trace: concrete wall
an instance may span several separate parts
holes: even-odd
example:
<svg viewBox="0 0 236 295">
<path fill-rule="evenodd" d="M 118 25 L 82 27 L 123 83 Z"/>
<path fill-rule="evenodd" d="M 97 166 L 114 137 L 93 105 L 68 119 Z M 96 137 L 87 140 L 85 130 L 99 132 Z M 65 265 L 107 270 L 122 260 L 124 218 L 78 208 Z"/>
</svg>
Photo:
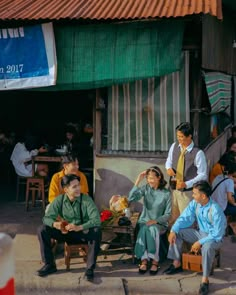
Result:
<svg viewBox="0 0 236 295">
<path fill-rule="evenodd" d="M 97 156 L 95 160 L 94 169 L 95 193 L 93 197 L 100 211 L 102 207 L 109 207 L 109 201 L 112 195 L 128 195 L 139 173 L 153 165 L 159 166 L 162 171 L 167 182 L 169 181 L 169 177 L 166 173 L 164 165 L 167 157 L 159 158 L 135 158 L 131 156 L 129 157 Z M 208 173 L 213 165 L 220 159 L 221 155 L 225 152 L 227 139 L 231 136 L 231 129 L 229 128 L 214 141 L 204 150 L 205 152 L 208 164 Z M 141 210 L 141 205 L 137 203 L 135 203 L 135 210 Z"/>
<path fill-rule="evenodd" d="M 128 196 L 129 192 L 133 186 L 136 179 L 139 173 L 154 165 L 158 165 L 162 171 L 164 175 L 166 180 L 168 180 L 164 166 L 165 160 L 167 159 L 145 158 L 104 157 L 96 157 L 95 162 L 94 168 L 95 189 L 95 202 L 100 210 L 104 206 L 109 208 L 109 201 L 113 194 L 124 195 Z M 134 209 L 138 210 L 140 209 L 140 205 L 136 204 Z"/>
</svg>

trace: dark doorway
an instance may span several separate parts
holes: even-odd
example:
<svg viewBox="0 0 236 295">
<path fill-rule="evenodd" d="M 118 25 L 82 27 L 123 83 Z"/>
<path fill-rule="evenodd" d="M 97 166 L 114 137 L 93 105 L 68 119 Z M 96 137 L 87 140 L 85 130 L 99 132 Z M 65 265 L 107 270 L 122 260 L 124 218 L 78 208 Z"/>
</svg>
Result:
<svg viewBox="0 0 236 295">
<path fill-rule="evenodd" d="M 10 159 L 11 152 L 16 142 L 24 135 L 26 131 L 30 130 L 44 139 L 49 146 L 56 146 L 61 144 L 63 140 L 66 123 L 71 122 L 78 125 L 79 138 L 84 146 L 79 157 L 81 171 L 85 170 L 87 174 L 88 169 L 93 170 L 93 149 L 91 144 L 91 138 L 94 134 L 86 132 L 86 126 L 93 126 L 93 104 L 95 100 L 95 90 L 51 91 L 16 90 L 14 91 L 0 91 L 1 98 L 0 119 L 0 130 L 4 132 L 7 136 L 13 136 L 14 144 L 6 151 L 0 151 L 0 182 L 4 184 L 8 183 L 12 185 L 14 180 L 14 169 L 12 170 Z M 88 179 L 91 197 L 93 190 L 92 185 L 93 179 Z M 92 172 L 90 178 L 94 175 Z"/>
</svg>

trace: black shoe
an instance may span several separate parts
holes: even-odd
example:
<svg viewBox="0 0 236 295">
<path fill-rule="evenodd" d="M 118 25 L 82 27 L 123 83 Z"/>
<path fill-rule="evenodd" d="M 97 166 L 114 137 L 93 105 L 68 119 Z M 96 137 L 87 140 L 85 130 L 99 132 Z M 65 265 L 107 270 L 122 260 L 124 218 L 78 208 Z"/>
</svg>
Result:
<svg viewBox="0 0 236 295">
<path fill-rule="evenodd" d="M 41 269 L 37 271 L 38 275 L 42 277 L 47 275 L 50 274 L 57 272 L 57 269 L 55 264 L 45 264 Z"/>
<path fill-rule="evenodd" d="M 176 268 L 172 263 L 163 273 L 168 274 L 176 274 L 183 271 L 182 267 L 181 266 Z"/>
<path fill-rule="evenodd" d="M 142 261 L 144 262 L 140 261 L 142 262 L 139 264 L 139 270 L 138 268 L 139 274 L 145 274 L 147 271 L 147 261 Z"/>
<path fill-rule="evenodd" d="M 157 268 L 155 270 L 151 269 L 149 271 L 150 275 L 155 275 L 159 272 L 157 271 L 161 268 L 156 264 L 152 264 L 151 267 L 152 268 Z"/>
<path fill-rule="evenodd" d="M 85 275 L 88 281 L 92 281 L 94 277 L 94 273 L 93 269 L 87 269 L 85 273 Z"/>
<path fill-rule="evenodd" d="M 209 283 L 201 283 L 200 285 L 199 294 L 202 295 L 207 295 L 209 291 Z"/>
</svg>

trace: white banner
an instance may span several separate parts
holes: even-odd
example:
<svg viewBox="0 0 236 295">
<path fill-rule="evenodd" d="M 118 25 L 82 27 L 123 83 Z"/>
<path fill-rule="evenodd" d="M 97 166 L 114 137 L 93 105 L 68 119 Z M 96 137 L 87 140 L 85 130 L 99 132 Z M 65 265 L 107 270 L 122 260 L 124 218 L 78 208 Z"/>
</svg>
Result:
<svg viewBox="0 0 236 295">
<path fill-rule="evenodd" d="M 40 87 L 55 85 L 56 81 L 57 62 L 54 35 L 52 23 L 48 23 L 44 24 L 14 28 L 6 28 L 0 29 L 0 90 L 17 89 Z"/>
</svg>

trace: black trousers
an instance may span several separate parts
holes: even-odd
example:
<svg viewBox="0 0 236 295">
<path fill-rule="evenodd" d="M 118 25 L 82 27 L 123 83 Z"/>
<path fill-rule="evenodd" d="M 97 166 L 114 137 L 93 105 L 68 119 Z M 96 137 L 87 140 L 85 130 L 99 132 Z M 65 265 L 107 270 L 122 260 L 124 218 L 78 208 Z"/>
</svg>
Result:
<svg viewBox="0 0 236 295">
<path fill-rule="evenodd" d="M 52 250 L 51 239 L 55 239 L 59 242 L 66 242 L 70 244 L 89 243 L 88 244 L 87 269 L 94 269 L 96 265 L 97 256 L 100 250 L 101 236 L 101 229 L 98 227 L 93 227 L 88 230 L 76 232 L 72 231 L 66 234 L 62 234 L 60 230 L 45 225 L 41 225 L 38 229 L 38 237 L 39 241 L 42 260 L 45 264 L 51 264 L 55 262 L 54 256 Z"/>
</svg>

